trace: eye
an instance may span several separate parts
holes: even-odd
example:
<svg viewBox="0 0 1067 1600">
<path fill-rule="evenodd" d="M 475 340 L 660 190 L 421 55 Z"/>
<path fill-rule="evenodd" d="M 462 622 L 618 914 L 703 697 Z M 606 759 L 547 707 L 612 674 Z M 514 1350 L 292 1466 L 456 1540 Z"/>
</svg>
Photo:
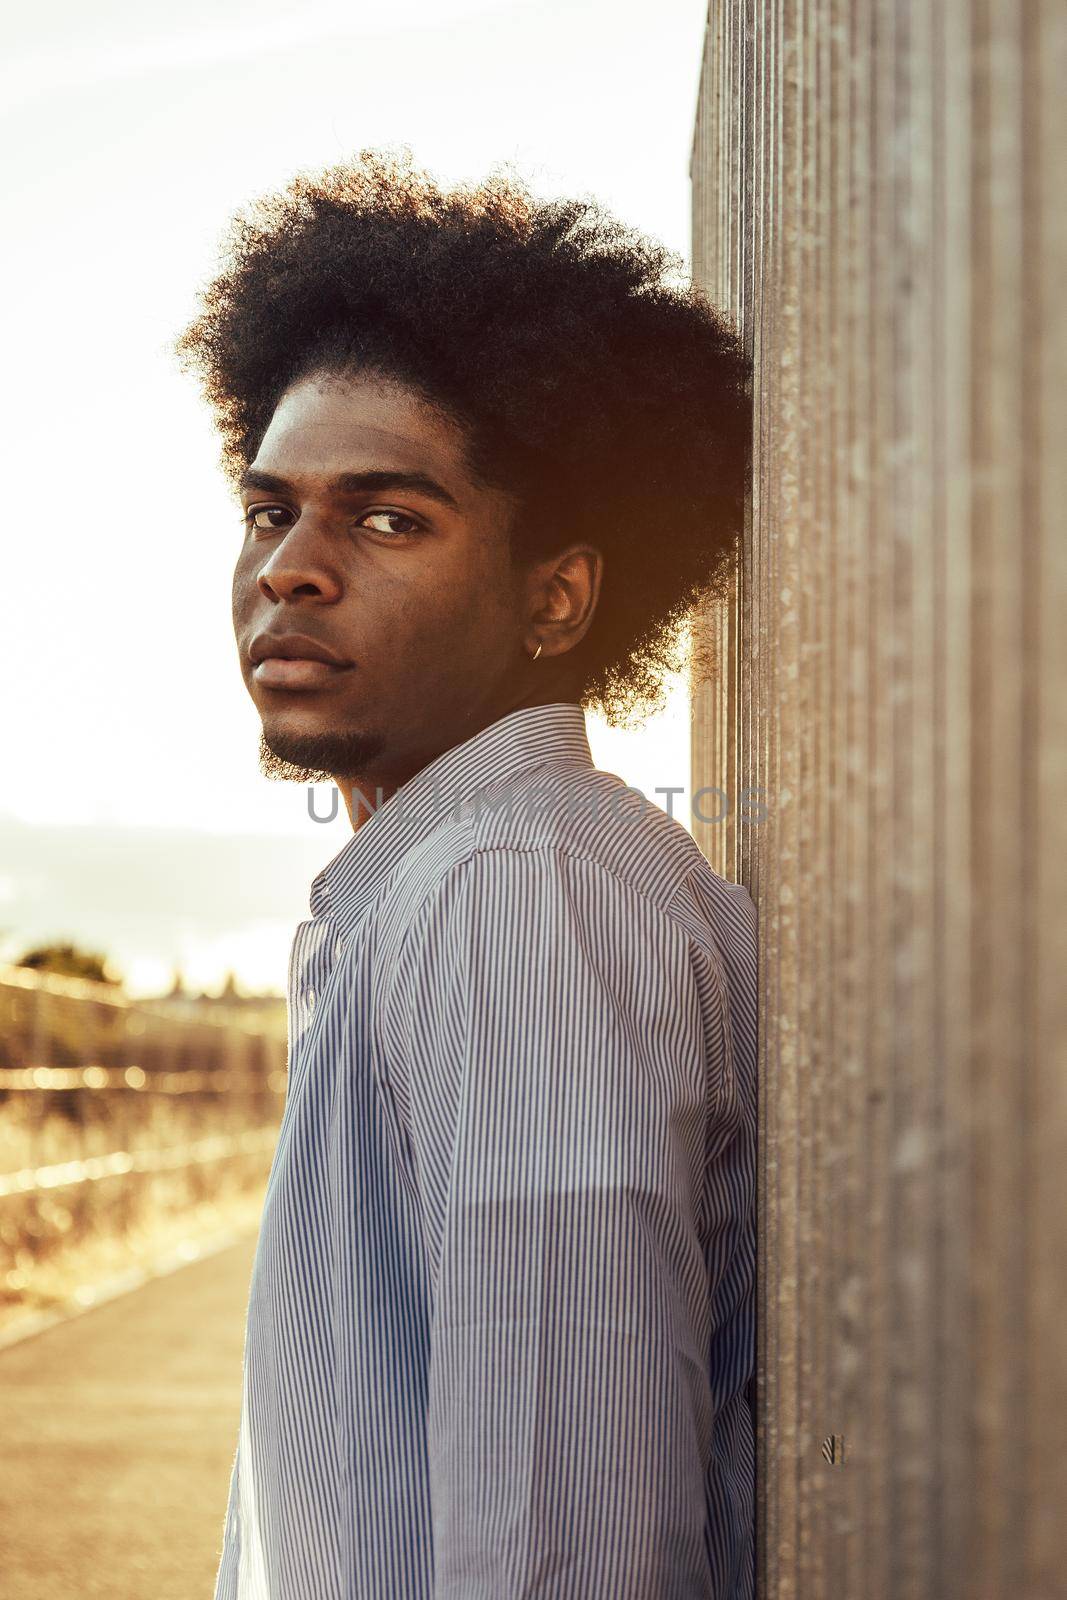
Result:
<svg viewBox="0 0 1067 1600">
<path fill-rule="evenodd" d="M 248 508 L 243 517 L 245 525 L 257 531 L 278 531 L 286 525 L 282 519 L 292 516 L 285 507 L 262 505 Z"/>
<path fill-rule="evenodd" d="M 398 538 L 406 536 L 418 531 L 420 526 L 414 519 L 403 513 L 389 510 L 379 510 L 365 514 L 360 520 L 360 526 L 367 525 L 371 519 L 376 519 L 380 522 L 393 523 L 405 523 L 406 527 L 387 526 L 383 527 L 374 527 L 369 530 Z"/>
<path fill-rule="evenodd" d="M 359 520 L 359 526 L 368 526 L 371 531 L 383 536 L 399 540 L 419 531 L 421 525 L 407 514 L 389 510 L 379 510 L 365 514 Z M 244 513 L 242 519 L 245 526 L 255 531 L 281 531 L 291 524 L 293 513 L 283 506 L 273 505 L 250 506 Z"/>
</svg>

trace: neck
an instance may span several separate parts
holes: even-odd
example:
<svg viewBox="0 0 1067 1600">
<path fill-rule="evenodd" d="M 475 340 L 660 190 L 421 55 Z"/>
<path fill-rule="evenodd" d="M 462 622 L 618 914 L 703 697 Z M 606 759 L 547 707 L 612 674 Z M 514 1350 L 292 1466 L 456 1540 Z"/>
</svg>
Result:
<svg viewBox="0 0 1067 1600">
<path fill-rule="evenodd" d="M 343 797 L 352 827 L 355 832 L 368 821 L 375 810 L 421 769 L 445 751 L 466 740 L 513 711 L 572 700 L 573 696 L 560 688 L 545 684 L 529 688 L 506 698 L 493 709 L 482 707 L 465 719 L 446 741 L 407 760 L 402 766 L 357 776 L 335 776 L 333 780 Z"/>
</svg>

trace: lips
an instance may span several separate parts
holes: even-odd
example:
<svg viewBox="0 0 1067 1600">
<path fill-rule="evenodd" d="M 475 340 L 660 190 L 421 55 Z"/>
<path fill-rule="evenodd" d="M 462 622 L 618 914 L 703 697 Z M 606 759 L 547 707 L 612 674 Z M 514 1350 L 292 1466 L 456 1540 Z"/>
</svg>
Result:
<svg viewBox="0 0 1067 1600">
<path fill-rule="evenodd" d="M 352 669 L 308 658 L 299 659 L 268 658 L 253 668 L 253 676 L 257 683 L 270 689 L 307 690 L 328 686 Z"/>
<path fill-rule="evenodd" d="M 328 686 L 352 668 L 354 664 L 322 642 L 308 635 L 265 631 L 254 636 L 249 647 L 249 658 L 253 664 L 253 676 L 258 684 L 271 689 L 308 690 Z"/>
<path fill-rule="evenodd" d="M 313 660 L 340 667 L 352 666 L 351 662 L 322 642 L 302 633 L 275 633 L 264 631 L 254 636 L 249 647 L 249 658 L 255 665 L 270 659 L 295 660 Z"/>
</svg>

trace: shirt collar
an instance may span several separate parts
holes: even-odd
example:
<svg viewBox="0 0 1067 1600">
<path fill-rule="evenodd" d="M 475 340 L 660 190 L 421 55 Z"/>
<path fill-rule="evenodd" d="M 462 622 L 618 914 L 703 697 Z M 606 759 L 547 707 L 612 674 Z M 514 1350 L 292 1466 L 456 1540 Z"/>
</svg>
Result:
<svg viewBox="0 0 1067 1600">
<path fill-rule="evenodd" d="M 556 702 L 515 709 L 430 761 L 374 810 L 340 851 L 312 881 L 309 906 L 315 917 L 328 917 L 344 931 L 349 931 L 390 870 L 435 821 L 455 812 L 464 801 L 550 762 L 593 765 L 582 706 L 576 702 Z M 373 805 L 375 793 L 365 796 Z"/>
</svg>

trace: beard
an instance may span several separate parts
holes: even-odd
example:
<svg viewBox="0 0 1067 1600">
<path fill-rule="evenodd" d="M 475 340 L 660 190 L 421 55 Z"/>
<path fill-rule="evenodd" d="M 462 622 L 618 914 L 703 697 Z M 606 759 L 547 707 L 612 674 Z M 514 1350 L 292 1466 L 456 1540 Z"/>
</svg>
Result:
<svg viewBox="0 0 1067 1600">
<path fill-rule="evenodd" d="M 259 753 L 260 770 L 269 780 L 305 784 L 330 782 L 336 779 L 357 779 L 372 767 L 382 752 L 384 741 L 378 734 L 347 732 L 300 735 L 276 731 L 269 734 L 264 730 L 260 734 Z"/>
</svg>

